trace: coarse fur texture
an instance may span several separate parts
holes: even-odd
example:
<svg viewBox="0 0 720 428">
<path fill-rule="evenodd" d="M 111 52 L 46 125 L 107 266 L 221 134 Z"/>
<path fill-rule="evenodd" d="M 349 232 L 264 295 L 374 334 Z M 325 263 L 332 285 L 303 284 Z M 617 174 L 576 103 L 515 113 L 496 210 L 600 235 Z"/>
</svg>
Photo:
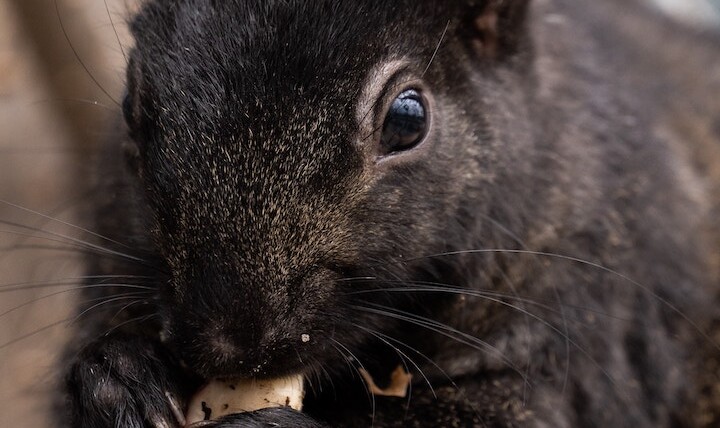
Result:
<svg viewBox="0 0 720 428">
<path fill-rule="evenodd" d="M 125 123 L 100 154 L 97 185 L 106 190 L 96 202 L 96 231 L 113 240 L 98 242 L 114 252 L 88 258 L 92 275 L 136 275 L 153 288 L 151 297 L 120 312 L 93 306 L 68 353 L 75 358 L 67 377 L 71 427 L 179 427 L 184 404 L 205 379 L 220 377 L 274 377 L 305 372 L 309 389 L 302 413 L 284 407 L 236 415 L 203 426 L 242 427 L 396 426 L 559 427 L 700 427 L 720 424 L 717 336 L 718 218 L 720 147 L 720 37 L 693 33 L 629 1 L 529 0 L 332 0 L 150 0 L 131 23 L 136 43 L 128 66 Z M 423 93 L 431 123 L 424 141 L 410 151 L 380 154 L 377 141 L 388 103 L 408 87 Z M 401 363 L 414 375 L 409 398 L 368 397 L 356 369 L 365 367 L 380 384 Z M 127 288 L 88 288 L 89 299 L 120 298 Z"/>
</svg>

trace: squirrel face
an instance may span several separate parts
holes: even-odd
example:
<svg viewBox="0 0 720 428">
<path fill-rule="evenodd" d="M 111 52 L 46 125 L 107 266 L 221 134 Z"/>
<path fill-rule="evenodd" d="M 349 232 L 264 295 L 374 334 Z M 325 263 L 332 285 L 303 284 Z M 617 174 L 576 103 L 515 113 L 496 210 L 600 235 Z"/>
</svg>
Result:
<svg viewBox="0 0 720 428">
<path fill-rule="evenodd" d="M 171 273 L 163 290 L 166 338 L 192 367 L 205 376 L 275 376 L 301 370 L 306 361 L 320 360 L 332 348 L 332 335 L 342 335 L 346 343 L 361 342 L 366 335 L 346 319 L 378 326 L 387 323 L 353 311 L 351 292 L 363 287 L 356 279 L 378 274 L 400 280 L 427 279 L 461 268 L 436 260 L 405 264 L 405 259 L 466 247 L 477 241 L 477 216 L 490 210 L 503 211 L 496 203 L 499 182 L 517 178 L 529 159 L 531 140 L 525 129 L 522 91 L 526 70 L 494 30 L 466 21 L 469 16 L 512 12 L 486 6 L 478 12 L 473 2 L 385 2 L 371 1 L 298 3 L 185 1 L 171 7 L 159 1 L 148 4 L 132 25 L 137 42 L 129 68 L 125 115 L 136 150 L 138 173 L 153 211 L 156 244 Z M 411 304 L 404 295 L 396 305 Z"/>
</svg>

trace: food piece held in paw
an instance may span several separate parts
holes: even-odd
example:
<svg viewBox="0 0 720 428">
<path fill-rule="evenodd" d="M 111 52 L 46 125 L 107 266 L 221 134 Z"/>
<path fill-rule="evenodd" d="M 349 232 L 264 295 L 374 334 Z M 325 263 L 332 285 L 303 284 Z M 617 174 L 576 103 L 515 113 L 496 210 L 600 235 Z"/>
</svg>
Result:
<svg viewBox="0 0 720 428">
<path fill-rule="evenodd" d="M 269 380 L 255 380 L 251 379 L 239 380 L 213 380 L 195 394 L 190 403 L 186 414 L 187 426 L 206 420 L 214 420 L 226 415 L 252 411 L 272 407 L 280 407 L 287 406 L 299 411 L 302 407 L 302 401 L 304 396 L 303 381 L 303 375 L 301 375 Z"/>
<path fill-rule="evenodd" d="M 365 381 L 371 393 L 377 396 L 400 397 L 406 397 L 408 388 L 410 384 L 412 376 L 404 370 L 403 366 L 399 365 L 391 374 L 390 383 L 386 388 L 381 388 L 377 386 L 372 377 L 365 369 L 361 368 L 359 370 L 361 375 Z"/>
</svg>

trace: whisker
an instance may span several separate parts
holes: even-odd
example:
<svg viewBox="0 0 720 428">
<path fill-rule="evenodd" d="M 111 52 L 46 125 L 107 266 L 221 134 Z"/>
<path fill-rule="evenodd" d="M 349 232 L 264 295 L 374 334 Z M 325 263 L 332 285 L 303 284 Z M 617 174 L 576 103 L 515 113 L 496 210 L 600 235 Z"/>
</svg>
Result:
<svg viewBox="0 0 720 428">
<path fill-rule="evenodd" d="M 48 215 L 42 213 L 13 203 L 2 199 L 0 199 L 0 203 L 10 206 L 14 208 L 40 217 L 51 222 L 58 223 L 89 234 L 93 236 L 129 249 L 133 249 L 125 244 L 117 241 L 105 236 L 82 227 Z M 42 228 L 37 230 L 43 230 Z"/>
<path fill-rule="evenodd" d="M 365 280 L 376 280 L 379 278 L 372 276 L 366 276 L 362 277 L 352 277 L 342 278 L 335 281 L 339 282 L 347 282 Z"/>
<path fill-rule="evenodd" d="M 111 298 L 107 298 L 99 303 L 95 304 L 79 313 L 71 322 L 70 324 L 76 323 L 79 319 L 93 310 L 105 305 L 116 302 L 132 299 L 136 299 L 138 298 L 129 294 L 127 295 L 119 295 L 115 297 Z"/>
<path fill-rule="evenodd" d="M 54 0 L 54 4 L 59 23 L 63 34 L 72 52 L 76 59 L 87 74 L 97 87 L 111 100 L 119 107 L 121 107 L 119 102 L 104 88 L 90 71 L 85 63 L 77 51 L 70 38 L 65 27 L 60 10 L 59 5 L 57 0 Z"/>
<path fill-rule="evenodd" d="M 34 232 L 41 232 L 51 236 L 56 236 L 59 238 L 55 238 L 24 232 L 20 232 L 12 230 L 0 230 L 1 233 L 29 238 L 40 239 L 58 243 L 90 252 L 90 253 L 102 255 L 109 257 L 113 257 L 135 263 L 159 272 L 163 272 L 162 269 L 141 258 L 93 244 L 88 242 L 61 234 L 32 228 L 32 227 L 8 221 L 0 220 L 0 224 L 5 224 L 24 229 L 28 229 Z"/>
<path fill-rule="evenodd" d="M 338 352 L 345 362 L 351 374 L 355 377 L 359 377 L 361 378 L 357 372 L 356 368 L 351 364 L 353 357 L 350 356 L 345 353 L 333 343 L 331 343 L 334 349 Z"/>
<path fill-rule="evenodd" d="M 497 229 L 517 243 L 524 249 L 528 248 L 527 247 L 522 239 L 515 233 L 506 226 L 499 221 L 492 217 L 486 214 L 481 213 L 477 213 L 478 216 L 488 221 Z"/>
<path fill-rule="evenodd" d="M 421 74 L 420 78 L 423 78 L 429 69 L 435 59 L 440 48 L 445 38 L 447 32 L 450 25 L 451 20 L 448 20 L 433 53 L 428 63 L 425 68 Z"/>
<path fill-rule="evenodd" d="M 307 369 L 309 373 L 305 372 L 304 378 L 307 382 L 313 394 L 317 396 L 319 390 L 321 393 L 321 383 L 318 376 L 316 369 L 313 365 L 309 365 Z M 318 389 L 315 388 L 313 381 L 314 376 L 318 383 Z M 296 348 L 295 351 L 300 358 L 299 353 Z"/>
<path fill-rule="evenodd" d="M 368 302 L 364 303 L 372 307 L 366 307 L 355 305 L 350 305 L 354 309 L 396 319 L 420 326 L 437 333 L 469 346 L 477 350 L 486 352 L 490 355 L 493 355 L 513 370 L 525 380 L 522 373 L 513 362 L 506 357 L 500 350 L 487 342 L 481 339 L 431 319 L 393 308 Z"/>
<path fill-rule="evenodd" d="M 496 302 L 526 314 L 549 328 L 567 340 L 571 344 L 599 369 L 612 385 L 619 391 L 614 380 L 611 376 L 594 357 L 575 341 L 566 335 L 558 328 L 542 318 L 533 313 L 498 299 L 486 297 L 488 300 Z M 424 318 L 414 314 L 412 314 L 387 307 L 365 302 L 368 304 L 382 308 L 380 315 L 385 311 L 395 311 L 400 313 L 399 317 L 405 315 L 415 317 L 415 321 L 419 318 Z M 426 319 L 428 322 L 435 323 L 455 331 L 457 330 L 433 320 Z M 437 331 L 439 333 L 447 336 L 462 343 L 472 346 L 472 345 L 441 332 Z M 478 340 L 483 343 L 485 342 L 466 333 L 460 332 L 462 334 L 471 338 Z M 512 364 L 507 364 L 519 374 L 522 375 Z M 500 351 L 488 344 L 496 353 Z M 508 361 L 504 356 L 502 361 Z"/>
<path fill-rule="evenodd" d="M 57 321 L 28 333 L 15 338 L 7 342 L 0 344 L 0 350 L 4 349 L 10 346 L 29 338 L 51 329 L 60 325 L 68 322 L 73 319 L 72 315 L 71 317 L 67 318 Z"/>
<path fill-rule="evenodd" d="M 399 88 L 415 81 L 420 82 L 427 72 L 434 61 L 441 46 L 445 38 L 447 31 L 452 21 L 448 20 L 437 44 L 425 68 L 418 79 L 409 79 L 392 85 L 393 90 Z M 360 122 L 363 123 L 371 112 L 375 109 L 377 105 L 381 100 L 378 98 L 371 105 L 361 118 Z M 361 140 L 365 141 L 378 131 L 382 126 L 381 124 Z"/>
<path fill-rule="evenodd" d="M 365 386 L 369 398 L 371 398 L 372 417 L 371 418 L 372 422 L 372 426 L 374 426 L 375 417 L 376 409 L 376 402 L 374 393 L 363 376 L 359 375 L 361 380 Z M 362 369 L 369 373 L 360 360 L 344 345 L 335 339 L 331 337 L 330 340 L 345 350 Z"/>
<path fill-rule="evenodd" d="M 13 245 L 0 246 L 0 252 L 24 251 L 25 250 L 42 250 L 74 253 L 83 254 L 87 252 L 78 248 L 59 246 L 46 245 L 36 244 L 11 244 Z"/>
<path fill-rule="evenodd" d="M 720 352 L 720 345 L 716 342 L 691 319 L 682 311 L 666 299 L 655 292 L 649 287 L 615 270 L 597 263 L 579 258 L 563 254 L 538 251 L 515 249 L 474 249 L 472 250 L 461 250 L 438 253 L 425 256 L 396 261 L 386 262 L 389 264 L 405 264 L 429 258 L 435 258 L 469 254 L 490 254 L 494 253 L 531 255 L 556 259 L 572 262 L 591 267 L 616 276 L 621 279 L 643 290 L 655 299 L 664 305 L 674 313 L 678 315 L 682 318 L 699 334 L 709 343 Z"/>
<path fill-rule="evenodd" d="M 96 192 L 96 189 L 82 191 L 81 194 L 64 201 L 51 210 L 49 214 L 45 214 L 47 217 L 34 226 L 39 229 L 41 229 L 48 223 L 48 219 L 54 219 L 59 214 L 64 212 L 70 208 L 75 207 L 78 202 L 81 201 L 92 200 L 88 197 Z M 18 245 L 24 242 L 29 238 L 26 237 L 21 237 L 14 242 Z M 87 149 L 79 149 L 76 146 L 73 150 L 77 152 Z M 10 201 L 2 200 L 6 205 Z M 21 209 L 26 207 L 19 206 Z M 1 260 L 4 257 L 0 257 Z"/>
<path fill-rule="evenodd" d="M 434 398 L 437 399 L 437 395 L 432 385 L 422 369 L 406 354 L 401 350 L 396 347 L 376 333 L 372 330 L 361 325 L 357 323 L 350 323 L 355 327 L 367 332 L 390 347 L 394 350 L 400 355 L 406 370 L 406 372 L 411 373 L 405 362 L 405 358 L 416 368 L 423 378 L 429 387 Z M 408 400 L 408 406 L 409 404 L 409 398 Z"/>
<path fill-rule="evenodd" d="M 87 275 L 85 276 L 73 277 L 42 281 L 20 282 L 16 283 L 0 284 L 0 292 L 7 291 L 2 289 L 12 288 L 10 291 L 20 290 L 24 290 L 26 286 L 34 286 L 38 285 L 49 286 L 55 286 L 72 285 L 79 281 L 89 280 L 120 279 L 152 279 L 152 277 L 147 276 L 125 275 Z M 149 286 L 145 288 L 151 289 Z"/>
<path fill-rule="evenodd" d="M 102 108 L 113 113 L 117 113 L 118 109 L 109 106 L 97 100 L 78 98 L 61 98 L 52 98 L 36 100 L 29 104 L 29 106 L 35 106 L 52 103 L 74 103 L 94 106 Z M 87 152 L 88 148 L 49 148 L 56 152 L 70 152 L 74 153 L 81 152 Z"/>
<path fill-rule="evenodd" d="M 76 316 L 71 316 L 65 319 L 59 320 L 28 333 L 22 335 L 0 345 L 0 350 L 4 349 L 17 343 L 51 329 L 65 323 L 72 324 L 78 321 L 83 316 L 96 307 L 106 303 L 112 303 L 113 300 L 120 300 L 118 299 L 110 299 L 110 301 L 102 302 L 84 311 L 80 314 Z M 90 299 L 88 302 L 94 301 L 99 299 Z"/>
<path fill-rule="evenodd" d="M 64 245 L 53 245 L 31 244 L 16 245 L 0 247 L 0 252 L 6 252 L 0 256 L 0 261 L 13 252 L 30 250 L 47 251 L 53 251 L 59 253 L 65 253 L 68 258 L 74 255 L 92 255 L 93 257 L 118 259 L 128 261 L 126 258 L 118 256 L 114 254 L 103 252 L 98 252 L 97 250 L 86 248 L 76 244 L 66 243 L 60 240 L 24 233 L 14 231 L 0 230 L 0 233 L 19 236 L 23 239 L 40 239 L 59 243 Z M 140 265 L 159 272 L 163 272 L 161 269 L 149 263 L 143 262 L 136 262 Z"/>
<path fill-rule="evenodd" d="M 31 305 L 40 301 L 71 292 L 84 290 L 88 288 L 93 288 L 107 285 L 97 285 L 92 285 L 70 288 L 72 289 L 63 290 L 35 298 L 24 302 L 4 312 L 0 313 L 0 318 L 12 313 L 20 309 Z M 152 291 L 145 291 L 144 293 L 148 295 L 152 295 Z M 128 285 L 127 288 L 137 288 L 132 286 Z M 136 292 L 137 294 L 142 293 L 140 292 Z"/>
<path fill-rule="evenodd" d="M 398 348 L 379 336 L 374 334 L 370 331 L 366 331 L 394 350 L 400 358 L 403 367 L 406 373 L 410 374 L 412 373 L 406 361 L 407 359 L 412 364 L 421 375 L 428 385 L 434 398 L 437 399 L 437 395 L 432 385 L 422 369 L 408 356 Z M 412 379 L 409 380 L 407 387 L 407 398 L 405 406 L 405 419 L 410 408 L 413 390 Z"/>
<path fill-rule="evenodd" d="M 107 336 L 117 329 L 122 327 L 133 322 L 144 322 L 154 317 L 158 316 L 159 315 L 155 313 L 141 316 L 127 320 L 114 326 L 100 336 Z"/>
<path fill-rule="evenodd" d="M 111 14 L 107 0 L 104 0 L 104 4 L 108 19 L 109 19 L 116 39 L 126 64 L 128 63 L 128 58 L 125 51 L 124 47 L 121 42 L 118 32 Z"/>
<path fill-rule="evenodd" d="M 331 375 L 330 374 L 322 363 L 317 363 L 318 370 L 322 372 L 330 385 L 331 389 L 335 395 L 337 393 L 335 385 Z M 318 382 L 321 386 L 322 384 L 321 380 L 319 374 L 318 372 L 318 374 Z"/>
<path fill-rule="evenodd" d="M 456 390 L 461 396 L 465 396 L 465 393 L 449 375 L 446 371 L 441 368 L 435 361 L 420 351 L 404 342 L 375 330 L 373 330 L 355 323 L 353 323 L 355 326 L 374 334 L 381 336 L 388 340 L 406 348 L 424 359 L 442 374 Z M 480 420 L 483 420 L 479 412 L 472 403 L 471 406 Z M 526 382 L 526 385 L 533 387 Z M 436 399 L 438 397 L 434 394 Z"/>
<path fill-rule="evenodd" d="M 65 235 L 54 232 L 43 230 L 4 220 L 0 220 L 0 224 L 4 224 L 23 229 L 30 230 L 34 232 L 40 232 L 56 238 L 29 233 L 25 233 L 9 230 L 0 230 L 0 233 L 15 235 L 30 238 L 41 239 L 53 242 L 61 243 L 70 246 L 74 246 L 81 249 L 91 249 L 105 254 L 112 255 L 125 259 L 137 262 L 145 262 L 143 259 L 126 254 L 93 244 Z"/>
<path fill-rule="evenodd" d="M 554 303 L 548 300 L 524 298 L 515 295 L 494 291 L 468 289 L 441 283 L 421 281 L 381 280 L 385 283 L 410 284 L 412 286 L 383 288 L 359 290 L 344 293 L 344 295 L 357 295 L 377 293 L 415 293 L 419 292 L 428 293 L 447 293 L 471 296 L 472 297 L 492 297 L 500 299 L 508 299 L 531 305 L 557 314 L 561 313 L 548 305 Z M 560 302 L 563 307 L 571 309 L 590 313 L 615 320 L 642 325 L 639 321 L 621 317 L 595 309 L 582 306 L 569 304 Z"/>
<path fill-rule="evenodd" d="M 143 304 L 147 304 L 148 302 L 149 301 L 142 299 L 144 300 L 136 300 L 129 303 L 124 306 L 118 310 L 110 320 L 110 323 L 114 322 L 117 317 L 124 311 L 128 309 L 134 305 L 139 303 Z M 137 297 L 141 297 L 143 296 L 139 296 Z"/>
</svg>

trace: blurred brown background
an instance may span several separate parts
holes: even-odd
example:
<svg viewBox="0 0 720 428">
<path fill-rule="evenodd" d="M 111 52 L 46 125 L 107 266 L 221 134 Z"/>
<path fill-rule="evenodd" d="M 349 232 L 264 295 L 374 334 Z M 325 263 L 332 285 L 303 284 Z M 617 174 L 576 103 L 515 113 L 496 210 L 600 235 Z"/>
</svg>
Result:
<svg viewBox="0 0 720 428">
<path fill-rule="evenodd" d="M 83 273 L 78 252 L 46 248 L 61 246 L 62 236 L 82 237 L 80 230 L 8 204 L 16 204 L 73 224 L 80 223 L 78 213 L 85 208 L 90 195 L 87 183 L 90 148 L 107 135 L 107 118 L 119 112 L 118 103 L 122 97 L 124 54 L 130 46 L 125 20 L 136 6 L 135 0 L 0 0 L 0 427 L 42 427 L 54 425 L 47 419 L 50 402 L 48 392 L 56 388 L 55 365 L 77 293 L 73 287 Z M 652 0 L 666 11 L 695 26 L 719 25 L 720 0 Z"/>
<path fill-rule="evenodd" d="M 124 60 L 118 37 L 129 47 L 125 21 L 133 3 L 122 0 L 31 0 L 1 0 L 0 5 L 0 200 L 41 212 L 71 223 L 77 223 L 77 212 L 83 209 L 89 195 L 85 186 L 90 147 L 107 133 L 107 117 L 120 111 L 115 102 L 121 100 Z M 0 202 L 0 427 L 42 427 L 54 425 L 46 418 L 50 403 L 47 392 L 55 388 L 55 361 L 67 330 L 65 320 L 71 316 L 72 301 L 78 294 L 73 289 L 82 273 L 78 252 L 44 248 L 62 246 L 57 235 L 44 235 L 43 231 L 75 237 L 83 237 L 79 230 Z M 47 284 L 50 280 L 62 284 Z"/>
</svg>

